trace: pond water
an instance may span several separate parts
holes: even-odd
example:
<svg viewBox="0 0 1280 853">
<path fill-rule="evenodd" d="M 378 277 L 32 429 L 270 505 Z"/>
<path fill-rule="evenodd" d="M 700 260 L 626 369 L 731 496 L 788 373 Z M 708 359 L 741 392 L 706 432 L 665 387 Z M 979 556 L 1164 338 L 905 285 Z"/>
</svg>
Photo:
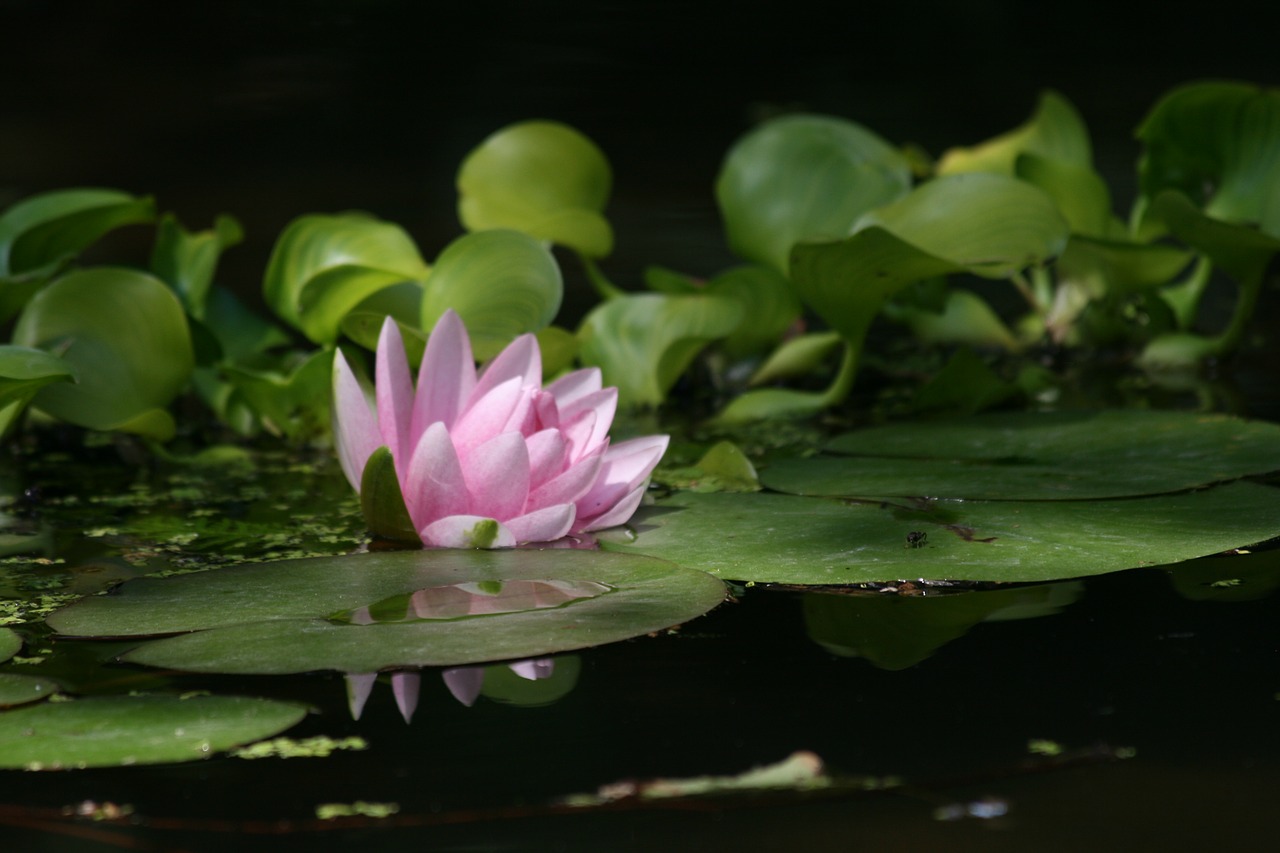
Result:
<svg viewBox="0 0 1280 853">
<path fill-rule="evenodd" d="M 287 733 L 298 750 L 329 744 L 329 757 L 278 757 L 225 753 L 187 763 L 51 772 L 0 771 L 0 836 L 12 850 L 207 849 L 233 835 L 253 849 L 567 849 L 1079 849 L 1083 846 L 1250 849 L 1268 830 L 1270 797 L 1280 783 L 1280 685 L 1275 634 L 1280 551 L 1271 549 L 1053 584 L 960 591 L 920 585 L 874 587 L 839 596 L 739 585 L 731 602 L 676 629 L 552 658 L 541 681 L 525 681 L 500 664 L 489 669 L 479 696 L 429 667 L 410 679 L 420 693 L 409 723 L 396 702 L 406 690 L 404 676 L 381 675 L 353 720 L 346 681 L 339 673 L 241 677 L 179 674 L 114 662 L 133 642 L 53 637 L 39 622 L 40 607 L 151 572 L 173 573 L 239 561 L 343 553 L 363 543 L 358 509 L 336 465 L 324 458 L 270 453 L 207 470 L 130 457 L 128 445 L 84 447 L 72 433 L 63 447 L 45 445 L 17 455 L 4 487 L 15 496 L 0 533 L 41 537 L 36 552 L 5 557 L 4 599 L 27 648 L 2 671 L 46 675 L 78 697 L 160 690 L 250 696 L 302 703 L 311 711 Z M 824 766 L 827 784 L 666 799 L 629 798 L 651 780 L 735 775 L 797 755 L 795 767 Z M 612 592 L 599 585 L 569 590 L 555 605 Z M 608 802 L 595 807 L 565 805 L 568 797 L 600 793 Z M 129 813 L 114 820 L 69 817 L 78 810 L 110 815 L 113 808 Z M 364 813 L 332 818 L 333 804 Z M 527 597 L 540 587 L 534 582 L 513 590 Z"/>
</svg>

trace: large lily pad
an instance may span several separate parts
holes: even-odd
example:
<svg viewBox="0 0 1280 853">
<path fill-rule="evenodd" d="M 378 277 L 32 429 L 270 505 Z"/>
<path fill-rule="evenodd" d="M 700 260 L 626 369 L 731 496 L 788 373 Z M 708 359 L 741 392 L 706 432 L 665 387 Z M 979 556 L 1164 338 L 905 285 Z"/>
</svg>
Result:
<svg viewBox="0 0 1280 853">
<path fill-rule="evenodd" d="M 1280 536 L 1280 490 L 1247 482 L 1190 493 L 1109 501 L 1029 502 L 936 501 L 919 504 L 855 503 L 772 494 L 680 493 L 654 508 L 642 509 L 631 522 L 636 534 L 627 541 L 612 540 L 605 546 L 612 550 L 656 556 L 734 580 L 806 584 L 848 584 L 911 578 L 1014 582 L 1047 581 L 1178 562 Z"/>
<path fill-rule="evenodd" d="M 918 496 L 998 500 L 1041 500 L 1086 499 L 1159 494 L 1280 470 L 1280 426 L 1221 415 L 1133 410 L 1127 411 L 991 414 L 960 420 L 896 424 L 851 432 L 832 439 L 827 449 L 843 455 L 777 461 L 761 474 L 765 486 L 793 494 L 836 496 Z"/>
<path fill-rule="evenodd" d="M 308 712 L 302 705 L 256 698 L 225 696 L 132 695 L 47 703 L 0 713 L 0 768 L 38 770 L 168 763 L 200 759 L 230 748 L 277 734 L 299 722 Z"/>
<path fill-rule="evenodd" d="M 9 628 L 0 627 L 0 662 L 5 661 L 17 654 L 22 646 L 22 639 L 16 632 Z"/>
<path fill-rule="evenodd" d="M 0 708 L 26 704 L 42 700 L 58 692 L 58 684 L 48 679 L 8 672 L 0 672 Z"/>
<path fill-rule="evenodd" d="M 278 674 L 324 669 L 361 673 L 396 667 L 466 664 L 542 655 L 617 641 L 668 627 L 704 614 L 724 598 L 723 584 L 708 575 L 660 561 L 630 555 L 553 549 L 500 551 L 407 551 L 255 564 L 167 579 L 142 579 L 125 585 L 117 594 L 84 600 L 50 616 L 48 624 L 64 634 L 130 636 L 192 631 L 199 632 L 152 642 L 124 655 L 128 661 L 193 671 Z M 384 614 L 390 600 L 422 591 L 479 584 L 491 591 L 505 581 L 590 581 L 612 590 L 549 608 L 535 605 L 513 612 L 471 611 L 477 615 L 385 620 L 358 625 L 349 612 L 376 604 Z"/>
</svg>

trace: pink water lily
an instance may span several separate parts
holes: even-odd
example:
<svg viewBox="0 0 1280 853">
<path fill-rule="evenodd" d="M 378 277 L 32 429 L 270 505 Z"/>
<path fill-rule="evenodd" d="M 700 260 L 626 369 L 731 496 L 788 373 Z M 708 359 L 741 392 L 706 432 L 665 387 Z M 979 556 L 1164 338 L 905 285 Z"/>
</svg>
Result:
<svg viewBox="0 0 1280 853">
<path fill-rule="evenodd" d="M 611 444 L 608 434 L 616 409 L 617 389 L 603 387 L 598 368 L 578 369 L 542 388 L 541 355 L 534 335 L 520 335 L 477 374 L 468 335 L 460 318 L 450 309 L 439 319 L 429 338 L 415 388 L 399 329 L 389 317 L 382 328 L 376 352 L 375 403 L 370 401 L 340 351 L 334 361 L 334 433 L 342 469 L 358 492 L 368 459 L 383 445 L 390 451 L 407 514 L 423 544 L 430 547 L 510 547 L 520 543 L 552 541 L 569 534 L 599 530 L 626 522 L 640 503 L 651 473 L 667 447 L 668 436 L 650 436 Z"/>
</svg>

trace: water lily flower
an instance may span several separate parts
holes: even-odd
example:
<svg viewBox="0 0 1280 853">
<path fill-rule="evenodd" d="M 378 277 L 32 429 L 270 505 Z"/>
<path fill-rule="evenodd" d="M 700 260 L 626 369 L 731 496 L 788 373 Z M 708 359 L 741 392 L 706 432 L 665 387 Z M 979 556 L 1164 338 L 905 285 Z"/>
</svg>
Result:
<svg viewBox="0 0 1280 853">
<path fill-rule="evenodd" d="M 477 374 L 468 335 L 459 316 L 447 310 L 430 334 L 415 388 L 398 325 L 388 317 L 376 346 L 375 401 L 370 401 L 340 351 L 334 361 L 334 433 L 342 468 L 357 491 L 361 491 L 370 458 L 384 446 L 390 453 L 407 516 L 421 543 L 429 547 L 510 547 L 520 543 L 553 541 L 569 534 L 599 530 L 627 522 L 640 503 L 652 472 L 667 447 L 669 437 L 661 434 L 611 444 L 608 434 L 616 409 L 617 388 L 603 388 L 600 371 L 593 367 L 572 372 L 542 387 L 540 347 L 532 334 L 521 335 Z"/>
</svg>

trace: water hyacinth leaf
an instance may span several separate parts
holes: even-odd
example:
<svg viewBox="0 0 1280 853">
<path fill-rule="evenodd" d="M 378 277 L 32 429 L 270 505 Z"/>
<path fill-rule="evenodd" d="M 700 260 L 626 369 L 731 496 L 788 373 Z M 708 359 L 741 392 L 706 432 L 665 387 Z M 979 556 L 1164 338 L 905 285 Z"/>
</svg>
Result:
<svg viewBox="0 0 1280 853">
<path fill-rule="evenodd" d="M 1280 490 L 1250 483 L 1235 483 L 1204 490 L 1161 496 L 1099 501 L 1029 501 L 848 502 L 773 494 L 679 493 L 637 513 L 631 522 L 632 536 L 611 535 L 602 546 L 617 552 L 655 556 L 733 580 L 803 584 L 848 584 L 911 579 L 1025 582 L 1057 580 L 1182 561 L 1256 543 L 1280 535 Z"/>
<path fill-rule="evenodd" d="M 411 238 L 398 226 L 358 212 L 336 215 L 307 215 L 291 221 L 276 242 L 264 280 L 264 297 L 268 305 L 281 317 L 317 343 L 332 344 L 337 339 L 344 316 L 371 295 L 384 288 L 407 281 L 424 281 L 429 271 Z"/>
<path fill-rule="evenodd" d="M 333 350 L 318 350 L 306 355 L 300 362 L 281 370 L 255 370 L 227 365 L 222 372 L 241 400 L 253 413 L 267 432 L 293 440 L 322 434 L 329 419 L 329 391 L 333 357 Z"/>
<path fill-rule="evenodd" d="M 745 265 L 730 269 L 714 277 L 705 287 L 705 293 L 735 299 L 743 305 L 743 322 L 720 344 L 731 358 L 740 358 L 764 352 L 771 349 L 800 316 L 803 307 L 785 277 L 770 267 Z"/>
<path fill-rule="evenodd" d="M 802 418 L 816 414 L 833 403 L 832 396 L 829 392 L 813 392 L 779 388 L 765 388 L 751 390 L 735 398 L 715 417 L 714 422 L 722 425 L 739 424 L 777 418 Z"/>
<path fill-rule="evenodd" d="M 48 679 L 6 672 L 0 674 L 0 709 L 44 700 L 58 692 L 58 684 Z"/>
<path fill-rule="evenodd" d="M 49 616 L 49 624 L 63 634 L 130 636 L 196 631 L 143 645 L 126 655 L 133 662 L 203 672 L 286 673 L 325 669 L 364 673 L 395 667 L 446 666 L 535 657 L 627 639 L 688 621 L 715 607 L 725 596 L 722 582 L 705 574 L 650 558 L 566 549 L 488 551 L 448 550 L 381 552 L 240 566 L 166 579 L 146 579 L 126 584 L 113 596 L 88 598 Z M 561 607 L 438 620 L 352 625 L 324 619 L 325 615 L 366 606 L 401 594 L 450 585 L 530 579 L 544 581 L 587 581 L 613 588 L 609 593 L 572 601 Z"/>
<path fill-rule="evenodd" d="M 779 460 L 761 473 L 765 486 L 794 494 L 837 496 L 914 496 L 1000 500 L 1072 500 L 1158 494 L 1280 470 L 1280 426 L 1219 415 L 1141 410 L 1119 411 L 985 414 L 963 419 L 897 424 L 854 431 L 834 438 L 826 449 L 840 455 Z"/>
<path fill-rule="evenodd" d="M 27 198 L 11 206 L 0 215 L 0 279 L 23 275 L 52 275 L 65 262 L 114 228 L 129 224 L 151 222 L 154 217 L 153 199 L 136 197 L 118 190 L 85 188 L 47 192 Z"/>
<path fill-rule="evenodd" d="M 741 303 L 727 297 L 703 295 L 673 296 L 662 294 L 636 294 L 610 300 L 600 305 L 585 317 L 578 332 L 581 362 L 601 368 L 605 385 L 618 387 L 620 401 L 631 406 L 660 405 L 668 392 L 699 352 L 711 342 L 726 337 L 736 329 L 743 315 Z"/>
<path fill-rule="evenodd" d="M 672 294 L 691 294 L 700 292 L 705 284 L 692 277 L 674 270 L 655 265 L 649 265 L 643 272 L 644 283 L 647 288 L 656 292 Z"/>
<path fill-rule="evenodd" d="M 964 344 L 981 347 L 997 347 L 1014 352 L 1021 348 L 1021 342 L 986 301 L 971 291 L 964 289 L 947 291 L 942 311 L 936 312 L 910 305 L 889 308 L 885 311 L 895 320 L 907 324 L 918 340 L 930 344 Z"/>
<path fill-rule="evenodd" d="M 543 375 L 544 381 L 549 381 L 570 367 L 576 358 L 580 347 L 577 336 L 567 330 L 557 326 L 548 326 L 535 333 L 542 358 Z"/>
<path fill-rule="evenodd" d="M 246 697 L 201 695 L 188 698 L 158 694 L 83 698 L 67 702 L 47 703 L 0 713 L 0 769 L 53 770 L 172 763 L 208 758 L 216 753 L 283 732 L 305 717 L 308 709 L 298 704 Z"/>
<path fill-rule="evenodd" d="M 28 347 L 8 345 L 0 345 L 0 437 L 6 433 L 10 425 L 15 422 L 27 403 L 41 387 L 52 383 L 77 381 L 73 367 L 55 354 Z"/>
<path fill-rule="evenodd" d="M 1039 188 L 1051 197 L 1068 223 L 1072 233 L 1096 237 L 1119 236 L 1125 229 L 1114 219 L 1111 208 L 1110 190 L 1100 175 L 1090 165 L 1056 160 L 1032 154 L 1022 154 L 1017 159 L 1014 172 L 1017 177 Z"/>
<path fill-rule="evenodd" d="M 1054 90 L 1041 93 L 1035 112 L 1027 122 L 1015 129 L 972 147 L 950 149 L 937 161 L 936 172 L 938 176 L 974 172 L 988 172 L 1014 176 L 1018 155 L 1031 154 L 1051 161 L 1088 167 L 1092 159 L 1090 139 L 1083 121 L 1072 104 Z"/>
<path fill-rule="evenodd" d="M 290 341 L 289 336 L 279 327 L 263 318 L 259 313 L 249 309 L 232 291 L 224 287 L 215 285 L 210 288 L 205 299 L 203 322 L 205 326 L 215 337 L 221 350 L 221 358 L 227 362 L 240 363 L 271 348 L 287 345 Z"/>
<path fill-rule="evenodd" d="M 0 627 L 0 663 L 9 660 L 21 650 L 22 646 L 22 637 L 10 628 L 4 627 Z"/>
<path fill-rule="evenodd" d="M 514 229 L 543 240 L 569 247 L 590 258 L 601 258 L 612 252 L 613 240 L 612 228 L 602 214 L 611 190 L 612 176 L 608 160 L 592 141 L 568 125 L 549 121 L 528 121 L 507 126 L 485 139 L 462 163 L 457 178 L 459 194 L 458 213 L 463 226 L 472 232 L 493 229 Z"/>
<path fill-rule="evenodd" d="M 971 414 L 999 404 L 1020 391 L 1016 384 L 1002 379 L 970 348 L 962 346 L 930 380 L 918 389 L 912 402 L 914 411 L 948 410 Z"/>
<path fill-rule="evenodd" d="M 559 310 L 563 294 L 563 282 L 558 264 L 546 246 L 529 235 L 511 230 L 502 229 L 476 232 L 459 238 L 446 247 L 437 259 L 426 285 L 421 304 L 421 328 L 432 329 L 446 310 L 453 309 L 462 319 L 470 336 L 476 357 L 482 361 L 492 357 L 520 334 L 537 331 L 550 324 Z"/>
<path fill-rule="evenodd" d="M 51 283 L 32 299 L 17 322 L 13 337 L 16 344 L 59 352 L 78 377 L 78 384 L 55 383 L 38 390 L 31 404 L 60 419 L 92 429 L 129 431 L 166 441 L 173 434 L 174 423 L 164 408 L 188 382 L 195 361 L 186 318 L 178 299 L 166 285 L 150 275 L 132 270 L 102 267 L 73 271 Z"/>
<path fill-rule="evenodd" d="M 223 251 L 241 242 L 243 238 L 243 229 L 237 220 L 227 214 L 216 217 L 212 229 L 196 233 L 185 230 L 173 214 L 167 214 L 161 218 L 150 264 L 153 273 L 174 288 L 187 311 L 192 317 L 203 319 L 207 300 L 219 257 Z"/>
<path fill-rule="evenodd" d="M 345 316 L 340 328 L 344 335 L 367 350 L 375 350 L 385 318 L 391 316 L 398 324 L 410 363 L 415 365 L 420 362 L 425 349 L 426 335 L 420 328 L 424 287 L 420 282 L 404 282 L 380 290 L 363 301 Z"/>
<path fill-rule="evenodd" d="M 1201 82 L 1174 89 L 1156 104 L 1136 132 L 1145 146 L 1139 166 L 1140 189 L 1145 200 L 1152 201 L 1164 190 L 1175 190 L 1186 195 L 1211 218 L 1258 225 L 1263 232 L 1280 238 L 1280 90 L 1235 82 Z"/>
<path fill-rule="evenodd" d="M 751 376 L 750 385 L 759 385 L 784 379 L 807 375 L 818 368 L 841 343 L 839 332 L 830 331 L 799 335 L 785 340 Z"/>
<path fill-rule="evenodd" d="M 375 536 L 420 545 L 421 540 L 408 514 L 391 451 L 383 445 L 371 455 L 366 464 L 362 476 L 360 494 L 361 507 L 368 528 Z"/>
<path fill-rule="evenodd" d="M 787 274 L 791 249 L 797 242 L 840 240 L 849 234 L 860 215 L 903 196 L 910 187 L 910 166 L 905 156 L 871 131 L 855 123 L 838 118 L 812 115 L 795 115 L 772 120 L 740 139 L 728 152 L 716 182 L 716 195 L 731 249 L 739 256 Z"/>
</svg>

